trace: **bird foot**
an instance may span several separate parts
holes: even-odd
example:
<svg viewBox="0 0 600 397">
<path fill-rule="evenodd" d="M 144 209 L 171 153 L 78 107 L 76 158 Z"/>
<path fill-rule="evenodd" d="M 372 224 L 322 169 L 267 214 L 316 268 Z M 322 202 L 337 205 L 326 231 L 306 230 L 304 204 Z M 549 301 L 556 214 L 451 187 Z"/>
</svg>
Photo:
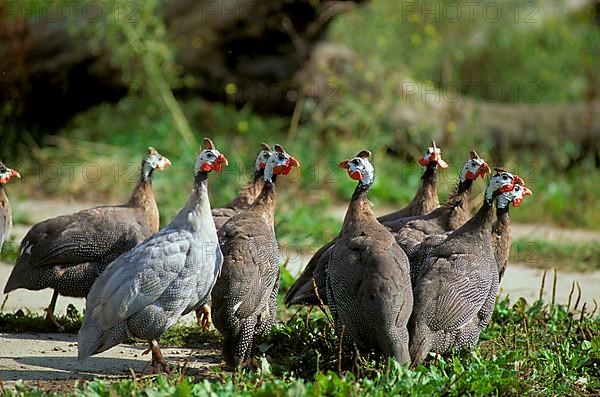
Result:
<svg viewBox="0 0 600 397">
<path fill-rule="evenodd" d="M 211 307 L 207 305 L 203 305 L 196 310 L 196 316 L 197 322 L 202 328 L 204 332 L 208 332 L 212 324 Z"/>
<path fill-rule="evenodd" d="M 170 368 L 162 353 L 156 340 L 152 340 L 150 344 L 150 348 L 146 350 L 143 354 L 146 354 L 151 351 L 152 353 L 152 360 L 153 374 L 159 374 L 161 373 L 170 374 Z"/>
<path fill-rule="evenodd" d="M 54 316 L 54 310 L 50 308 L 43 309 L 46 313 L 46 320 L 52 323 L 56 328 L 59 332 L 64 332 L 64 326 L 63 326 L 59 323 L 58 322 Z"/>
</svg>

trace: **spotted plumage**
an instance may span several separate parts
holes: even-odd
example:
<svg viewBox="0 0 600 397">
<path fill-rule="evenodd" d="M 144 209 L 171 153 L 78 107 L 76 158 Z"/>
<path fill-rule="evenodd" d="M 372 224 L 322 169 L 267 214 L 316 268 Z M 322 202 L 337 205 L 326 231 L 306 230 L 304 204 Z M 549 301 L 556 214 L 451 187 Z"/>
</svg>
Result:
<svg viewBox="0 0 600 397">
<path fill-rule="evenodd" d="M 276 298 L 279 286 L 279 259 L 278 246 L 274 230 L 274 215 L 276 204 L 275 179 L 277 175 L 287 174 L 292 166 L 298 166 L 297 161 L 276 144 L 275 151 L 266 163 L 262 191 L 250 208 L 231 218 L 219 231 L 219 239 L 224 257 L 222 272 L 212 292 L 212 308 L 215 326 L 223 335 L 223 358 L 228 365 L 235 368 L 245 365 L 249 362 L 255 337 L 264 335 L 270 331 L 275 320 Z"/>
<path fill-rule="evenodd" d="M 337 333 L 344 335 L 344 339 L 362 349 L 374 349 L 402 363 L 410 362 L 408 346 L 408 333 L 406 325 L 413 306 L 408 259 L 396 243 L 391 233 L 376 220 L 367 198 L 367 193 L 374 180 L 374 170 L 368 159 L 370 152 L 362 151 L 355 158 L 342 163 L 352 178 L 360 180 L 351 201 L 339 236 L 335 244 L 329 251 L 329 261 L 326 268 L 326 288 L 328 305 L 334 319 Z"/>
<path fill-rule="evenodd" d="M 409 323 L 410 341 L 410 353 L 414 364 L 422 363 L 429 351 L 442 353 L 452 349 L 472 348 L 477 344 L 480 333 L 487 325 L 491 317 L 498 287 L 498 271 L 492 247 L 491 232 L 493 217 L 493 202 L 499 194 L 513 189 L 519 178 L 507 172 L 499 172 L 491 178 L 486 190 L 484 203 L 479 212 L 460 228 L 444 237 L 431 237 L 422 243 L 418 257 L 421 261 L 416 267 L 418 274 L 413 285 L 414 301 L 414 309 Z"/>
</svg>

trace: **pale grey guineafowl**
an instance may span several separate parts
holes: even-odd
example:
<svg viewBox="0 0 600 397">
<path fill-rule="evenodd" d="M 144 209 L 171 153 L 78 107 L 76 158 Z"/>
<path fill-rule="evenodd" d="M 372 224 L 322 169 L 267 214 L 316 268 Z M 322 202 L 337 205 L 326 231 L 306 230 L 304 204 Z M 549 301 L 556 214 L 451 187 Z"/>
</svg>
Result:
<svg viewBox="0 0 600 397">
<path fill-rule="evenodd" d="M 343 335 L 344 341 L 355 345 L 360 349 L 374 349 L 402 363 L 410 362 L 407 324 L 413 305 L 408 259 L 402 250 L 396 243 L 392 234 L 376 220 L 367 197 L 368 192 L 374 181 L 374 170 L 368 159 L 370 152 L 362 150 L 355 158 L 342 162 L 340 166 L 346 168 L 351 178 L 359 181 L 348 208 L 340 234 L 335 244 L 331 249 L 330 258 L 326 271 L 327 277 L 326 287 L 329 307 L 335 322 L 336 332 Z"/>
<path fill-rule="evenodd" d="M 0 252 L 1 252 L 4 240 L 8 235 L 12 227 L 12 213 L 11 208 L 5 189 L 5 185 L 14 177 L 20 178 L 21 176 L 16 170 L 8 168 L 4 163 L 0 162 Z"/>
<path fill-rule="evenodd" d="M 261 336 L 269 332 L 275 320 L 276 304 L 279 282 L 279 260 L 278 245 L 274 230 L 274 214 L 276 206 L 275 180 L 278 175 L 287 175 L 298 162 L 279 145 L 275 145 L 275 151 L 267 162 L 264 173 L 264 181 L 262 191 L 250 208 L 233 217 L 220 229 L 218 234 L 224 258 L 222 272 L 212 292 L 212 307 L 215 327 L 223 334 L 223 357 L 227 365 L 236 368 L 246 365 L 251 357 L 253 343 L 256 336 Z"/>
<path fill-rule="evenodd" d="M 194 170 L 194 188 L 185 205 L 167 226 L 112 262 L 94 283 L 87 298 L 85 317 L 78 338 L 80 360 L 109 349 L 133 336 L 149 341 L 153 367 L 156 372 L 160 364 L 166 373 L 170 370 L 159 349 L 158 341 L 162 334 L 177 321 L 178 317 L 196 309 L 207 300 L 221 269 L 222 259 L 210 206 L 207 183 L 208 174 L 213 170 L 218 171 L 228 162 L 209 139 L 205 137 L 203 150 L 197 158 Z"/>
<path fill-rule="evenodd" d="M 410 352 L 414 365 L 419 365 L 430 351 L 440 353 L 455 349 L 472 348 L 477 344 L 480 332 L 487 326 L 492 314 L 498 287 L 498 268 L 495 260 L 492 245 L 491 229 L 494 215 L 493 206 L 495 200 L 501 193 L 511 191 L 517 183 L 523 183 L 520 178 L 502 170 L 497 172 L 488 182 L 482 207 L 466 224 L 447 236 L 436 241 L 437 236 L 432 236 L 424 241 L 419 248 L 418 264 L 411 264 L 417 271 L 416 280 L 413 284 L 414 300 L 414 309 L 409 322 L 410 342 Z"/>
<path fill-rule="evenodd" d="M 149 148 L 142 162 L 140 179 L 127 203 L 122 205 L 96 207 L 42 221 L 31 228 L 21 242 L 18 257 L 4 290 L 7 293 L 18 288 L 37 290 L 52 288 L 54 292 L 49 306 L 46 310 L 48 319 L 60 329 L 62 327 L 54 320 L 54 311 L 58 295 L 78 297 L 85 297 L 98 276 L 110 262 L 158 230 L 159 224 L 159 213 L 152 189 L 152 176 L 155 169 L 161 170 L 171 162 L 160 154 L 153 148 Z"/>
</svg>

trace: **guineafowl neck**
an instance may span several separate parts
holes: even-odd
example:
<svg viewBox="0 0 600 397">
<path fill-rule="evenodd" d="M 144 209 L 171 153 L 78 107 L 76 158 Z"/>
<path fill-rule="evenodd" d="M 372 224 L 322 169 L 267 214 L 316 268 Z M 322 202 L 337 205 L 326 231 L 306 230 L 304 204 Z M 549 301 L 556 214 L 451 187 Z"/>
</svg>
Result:
<svg viewBox="0 0 600 397">
<path fill-rule="evenodd" d="M 414 197 L 408 205 L 408 207 L 413 208 L 413 214 L 424 214 L 428 213 L 439 206 L 439 203 L 437 195 L 436 182 L 436 166 L 427 166 L 426 169 L 421 178 L 421 184 Z"/>
<path fill-rule="evenodd" d="M 4 231 L 5 236 L 9 234 L 12 224 L 12 218 L 10 205 L 3 184 L 0 184 L 0 213 L 3 213 L 4 217 L 4 222 L 3 226 L 5 230 Z M 0 242 L 0 250 L 2 244 Z M 2 237 L 0 235 L 0 240 Z M 2 218 L 0 215 L 0 219 Z"/>
<path fill-rule="evenodd" d="M 451 211 L 449 214 L 448 222 L 451 229 L 455 229 L 466 222 L 467 222 L 470 216 L 469 205 L 469 200 L 472 189 L 472 180 L 465 180 L 458 183 L 454 192 L 449 196 L 445 206 L 450 207 Z"/>
<path fill-rule="evenodd" d="M 138 208 L 142 211 L 144 219 L 147 219 L 150 230 L 154 232 L 158 231 L 159 223 L 159 213 L 153 192 L 151 179 L 141 179 L 136 186 L 127 204 L 129 206 Z"/>
<path fill-rule="evenodd" d="M 241 189 L 237 197 L 232 200 L 229 204 L 225 206 L 226 208 L 243 209 L 249 208 L 256 199 L 260 194 L 262 190 L 264 183 L 264 170 L 258 170 L 260 171 L 255 171 L 254 175 L 253 180 Z"/>
<path fill-rule="evenodd" d="M 354 192 L 344 219 L 343 229 L 349 228 L 354 229 L 360 226 L 367 219 L 371 218 L 376 221 L 376 219 L 368 199 L 368 191 L 370 187 L 361 183 L 359 183 Z"/>
<path fill-rule="evenodd" d="M 179 212 L 169 226 L 183 227 L 187 228 L 195 234 L 200 233 L 207 235 L 216 236 L 216 228 L 211 213 L 210 201 L 208 194 L 208 183 L 207 179 L 208 173 L 204 172 L 199 172 L 195 177 L 194 188 L 189 197 L 184 207 Z"/>
<path fill-rule="evenodd" d="M 8 198 L 3 184 L 0 184 L 0 210 L 7 208 L 9 212 L 10 210 L 10 208 Z"/>
<path fill-rule="evenodd" d="M 255 211 L 260 211 L 266 218 L 271 225 L 274 221 L 274 214 L 276 206 L 276 194 L 275 181 L 264 181 L 262 189 L 260 195 L 256 199 L 253 204 L 251 208 Z"/>
<path fill-rule="evenodd" d="M 496 215 L 496 220 L 492 227 L 492 233 L 495 239 L 495 258 L 497 262 L 500 278 L 502 278 L 510 253 L 511 240 L 510 219 L 508 206 L 503 208 L 497 208 Z"/>
<path fill-rule="evenodd" d="M 494 216 L 493 209 L 493 203 L 488 201 L 489 200 L 485 200 L 482 206 L 474 216 L 466 223 L 455 232 L 456 234 L 467 233 L 476 234 L 480 234 L 487 237 L 491 236 L 491 229 Z"/>
<path fill-rule="evenodd" d="M 458 182 L 455 189 L 453 193 L 449 195 L 447 200 L 447 204 L 454 205 L 459 205 L 467 201 L 469 197 L 472 190 L 472 185 L 474 181 L 467 179 L 466 180 Z"/>
</svg>

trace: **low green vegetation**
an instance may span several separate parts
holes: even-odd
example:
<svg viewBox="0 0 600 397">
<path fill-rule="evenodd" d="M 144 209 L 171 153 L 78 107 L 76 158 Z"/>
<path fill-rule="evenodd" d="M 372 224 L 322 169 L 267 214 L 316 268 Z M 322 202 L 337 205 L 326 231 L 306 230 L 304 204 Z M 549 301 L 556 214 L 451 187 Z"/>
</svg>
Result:
<svg viewBox="0 0 600 397">
<path fill-rule="evenodd" d="M 523 263 L 529 266 L 543 268 L 550 268 L 555 267 L 560 271 L 583 272 L 587 272 L 600 270 L 600 244 L 592 242 L 584 243 L 555 242 L 539 240 L 520 240 L 512 243 L 511 252 L 511 262 L 516 262 Z"/>
<path fill-rule="evenodd" d="M 477 350 L 451 354 L 443 357 L 432 357 L 426 365 L 411 369 L 392 362 L 378 361 L 375 356 L 358 357 L 350 362 L 339 363 L 338 352 L 339 343 L 326 317 L 317 310 L 295 314 L 282 309 L 282 316 L 294 315 L 287 322 L 277 325 L 270 336 L 257 347 L 260 369 L 256 372 L 227 373 L 218 367 L 213 368 L 216 380 L 211 381 L 180 373 L 165 377 L 138 378 L 117 381 L 99 380 L 78 383 L 70 394 L 99 396 L 218 395 L 336 395 L 370 395 L 377 396 L 407 394 L 419 396 L 438 395 L 590 395 L 600 392 L 600 317 L 586 309 L 546 304 L 539 300 L 530 304 L 521 299 L 513 303 L 505 298 L 497 303 L 491 323 L 482 334 Z M 199 346 L 204 343 L 218 343 L 220 337 L 213 332 L 202 335 L 197 326 L 187 327 L 177 326 L 164 336 L 163 345 Z M 34 384 L 19 382 L 15 390 L 5 389 L 4 396 L 44 395 Z"/>
</svg>

